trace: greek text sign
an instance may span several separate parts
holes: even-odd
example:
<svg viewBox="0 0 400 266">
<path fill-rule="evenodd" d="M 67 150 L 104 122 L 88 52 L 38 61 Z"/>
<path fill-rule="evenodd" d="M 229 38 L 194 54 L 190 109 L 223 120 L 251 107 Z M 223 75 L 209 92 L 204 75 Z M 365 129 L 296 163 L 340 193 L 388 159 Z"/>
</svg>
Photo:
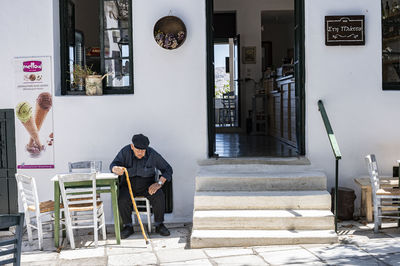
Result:
<svg viewBox="0 0 400 266">
<path fill-rule="evenodd" d="M 363 15 L 353 16 L 325 16 L 325 44 L 329 46 L 344 45 L 365 45 L 365 18 Z"/>
</svg>

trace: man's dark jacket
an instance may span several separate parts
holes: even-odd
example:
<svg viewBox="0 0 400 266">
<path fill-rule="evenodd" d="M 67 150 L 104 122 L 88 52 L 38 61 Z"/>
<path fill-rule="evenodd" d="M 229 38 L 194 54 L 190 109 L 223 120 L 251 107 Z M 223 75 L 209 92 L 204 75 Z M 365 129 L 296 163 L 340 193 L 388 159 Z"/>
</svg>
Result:
<svg viewBox="0 0 400 266">
<path fill-rule="evenodd" d="M 154 177 L 156 173 L 156 169 L 160 170 L 163 177 L 167 179 L 167 181 L 171 181 L 173 172 L 172 168 L 164 158 L 157 152 L 153 148 L 149 147 L 146 150 L 145 156 L 141 159 L 138 159 L 135 155 L 129 144 L 121 149 L 113 161 L 110 166 L 111 173 L 114 166 L 122 166 L 126 168 L 130 177 Z M 122 180 L 126 180 L 123 177 Z"/>
</svg>

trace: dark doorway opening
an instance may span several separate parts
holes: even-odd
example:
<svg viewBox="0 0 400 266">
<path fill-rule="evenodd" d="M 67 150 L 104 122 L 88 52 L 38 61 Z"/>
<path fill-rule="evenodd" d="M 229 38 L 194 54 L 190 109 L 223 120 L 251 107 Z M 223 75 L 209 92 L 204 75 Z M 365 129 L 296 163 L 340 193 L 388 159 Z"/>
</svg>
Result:
<svg viewBox="0 0 400 266">
<path fill-rule="evenodd" d="M 17 186 L 15 177 L 16 169 L 16 155 L 15 136 L 14 111 L 11 109 L 2 109 L 0 112 L 0 214 L 11 214 L 18 213 L 18 197 Z"/>
<path fill-rule="evenodd" d="M 257 2 L 241 3 L 217 0 L 206 0 L 207 22 L 207 65 L 209 140 L 209 157 L 291 157 L 305 154 L 304 143 L 304 29 L 303 24 L 304 5 L 303 0 L 294 0 L 291 7 L 282 5 L 282 10 L 269 10 L 268 0 L 258 6 Z M 247 16 L 243 15 L 247 11 Z"/>
</svg>

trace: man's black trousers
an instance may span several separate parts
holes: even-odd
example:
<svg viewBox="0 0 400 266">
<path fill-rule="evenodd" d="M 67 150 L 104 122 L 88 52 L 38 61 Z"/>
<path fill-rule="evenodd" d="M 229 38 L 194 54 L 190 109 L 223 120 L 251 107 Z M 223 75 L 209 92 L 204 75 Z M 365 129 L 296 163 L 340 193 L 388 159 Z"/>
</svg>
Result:
<svg viewBox="0 0 400 266">
<path fill-rule="evenodd" d="M 154 215 L 154 219 L 156 223 L 161 223 L 164 221 L 165 205 L 165 200 L 164 193 L 162 189 L 158 189 L 156 193 L 152 195 L 149 194 L 148 189 L 151 185 L 155 183 L 154 177 L 130 177 L 130 179 L 132 190 L 134 196 L 143 196 L 147 198 L 152 206 L 153 211 Z M 126 179 L 121 181 L 119 189 L 118 204 L 120 215 L 124 224 L 132 224 L 132 216 L 133 207 L 127 184 Z"/>
</svg>

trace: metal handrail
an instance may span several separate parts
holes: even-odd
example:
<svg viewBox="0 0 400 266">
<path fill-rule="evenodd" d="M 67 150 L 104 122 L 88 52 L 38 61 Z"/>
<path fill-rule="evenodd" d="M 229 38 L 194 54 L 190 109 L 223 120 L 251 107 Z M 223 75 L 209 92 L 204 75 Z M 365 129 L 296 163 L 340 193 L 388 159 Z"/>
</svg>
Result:
<svg viewBox="0 0 400 266">
<path fill-rule="evenodd" d="M 339 161 L 341 158 L 341 153 L 335 136 L 329 121 L 329 119 L 326 113 L 322 100 L 318 100 L 318 107 L 322 117 L 325 127 L 331 146 L 333 153 L 335 157 L 336 164 L 335 165 L 335 192 L 334 196 L 335 198 L 334 202 L 335 206 L 334 205 L 335 223 L 335 231 L 337 234 L 337 224 L 338 214 L 337 210 L 338 202 L 338 177 L 339 165 Z"/>
</svg>

